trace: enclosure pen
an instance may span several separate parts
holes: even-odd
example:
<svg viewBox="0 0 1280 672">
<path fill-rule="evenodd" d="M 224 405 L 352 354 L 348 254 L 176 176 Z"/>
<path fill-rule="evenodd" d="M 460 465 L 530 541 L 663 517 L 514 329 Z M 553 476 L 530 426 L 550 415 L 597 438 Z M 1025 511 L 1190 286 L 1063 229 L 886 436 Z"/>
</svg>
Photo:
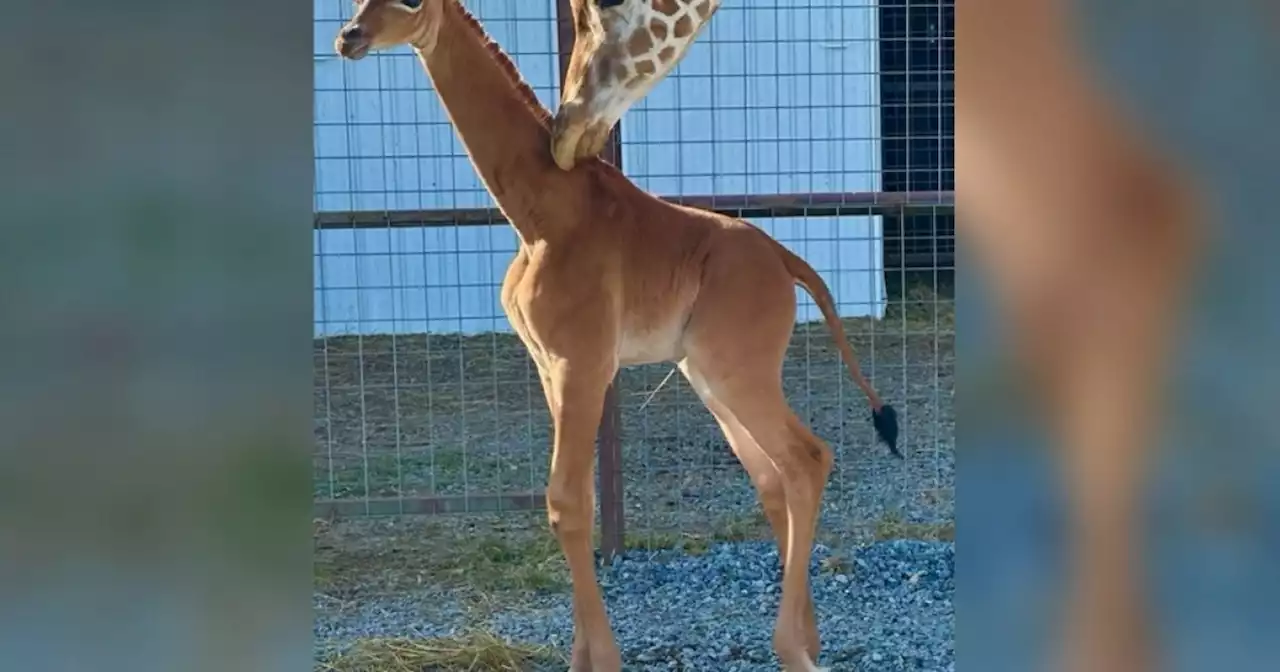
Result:
<svg viewBox="0 0 1280 672">
<path fill-rule="evenodd" d="M 551 420 L 536 369 L 500 308 L 499 288 L 518 239 L 478 178 L 413 50 L 401 46 L 352 63 L 334 55 L 334 36 L 360 6 L 350 0 L 315 0 L 315 439 L 314 468 L 316 669 L 343 672 L 567 669 L 574 629 L 567 568 L 547 523 L 545 495 L 552 442 Z M 811 582 L 822 642 L 821 664 L 836 670 L 945 670 L 953 667 L 952 585 L 954 518 L 954 0 L 724 0 L 676 69 L 625 114 L 602 153 L 640 187 L 667 200 L 749 220 L 813 266 L 829 286 L 862 370 L 900 416 L 902 461 L 877 442 L 869 414 L 812 299 L 797 287 L 797 321 L 781 374 L 791 408 L 834 450 L 835 464 L 822 502 Z M 778 670 L 771 640 L 781 587 L 779 553 L 753 484 L 688 381 L 667 363 L 624 368 L 613 381 L 598 439 L 597 570 L 625 670 Z M 574 35 L 569 0 L 463 0 L 549 110 L 556 111 Z"/>
</svg>

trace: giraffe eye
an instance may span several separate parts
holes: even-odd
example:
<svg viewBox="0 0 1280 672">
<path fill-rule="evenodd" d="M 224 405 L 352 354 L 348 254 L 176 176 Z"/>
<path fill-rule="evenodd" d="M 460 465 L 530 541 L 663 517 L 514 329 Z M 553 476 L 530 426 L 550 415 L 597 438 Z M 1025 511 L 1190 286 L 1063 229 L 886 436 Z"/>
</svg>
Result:
<svg viewBox="0 0 1280 672">
<path fill-rule="evenodd" d="M 399 0 L 404 6 L 412 9 L 416 9 L 420 7 L 422 3 L 422 0 Z"/>
</svg>

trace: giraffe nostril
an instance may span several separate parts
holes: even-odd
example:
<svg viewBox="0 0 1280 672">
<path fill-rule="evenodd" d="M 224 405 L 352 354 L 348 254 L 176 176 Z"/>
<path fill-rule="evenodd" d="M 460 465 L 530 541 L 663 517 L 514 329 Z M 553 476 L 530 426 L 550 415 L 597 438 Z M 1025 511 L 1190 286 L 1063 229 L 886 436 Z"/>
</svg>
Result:
<svg viewBox="0 0 1280 672">
<path fill-rule="evenodd" d="M 360 25 L 352 25 L 343 29 L 340 34 L 341 38 L 345 41 L 350 42 L 358 42 L 363 39 L 364 31 Z"/>
</svg>

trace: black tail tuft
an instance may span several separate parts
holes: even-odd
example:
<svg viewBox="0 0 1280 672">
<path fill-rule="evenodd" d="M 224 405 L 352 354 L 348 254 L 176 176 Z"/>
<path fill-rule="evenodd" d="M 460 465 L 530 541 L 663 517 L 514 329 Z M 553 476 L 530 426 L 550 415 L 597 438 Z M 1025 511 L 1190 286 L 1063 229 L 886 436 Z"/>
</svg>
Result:
<svg viewBox="0 0 1280 672">
<path fill-rule="evenodd" d="M 894 455 L 900 459 L 905 459 L 897 445 L 897 441 L 899 432 L 896 411 L 891 405 L 884 404 L 879 412 L 873 411 L 872 416 L 873 425 L 880 440 L 886 444 Z"/>
</svg>

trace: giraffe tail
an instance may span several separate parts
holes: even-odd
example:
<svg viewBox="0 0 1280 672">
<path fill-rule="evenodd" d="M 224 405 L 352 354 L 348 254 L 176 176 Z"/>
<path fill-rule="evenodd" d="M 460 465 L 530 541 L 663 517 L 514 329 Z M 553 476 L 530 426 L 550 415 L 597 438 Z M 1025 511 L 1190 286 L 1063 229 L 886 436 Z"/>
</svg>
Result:
<svg viewBox="0 0 1280 672">
<path fill-rule="evenodd" d="M 884 403 L 876 391 L 863 375 L 854 352 L 849 343 L 829 288 L 818 273 L 804 260 L 773 239 L 768 238 L 775 245 L 787 269 L 797 284 L 801 285 L 814 300 L 823 316 L 826 324 L 855 383 L 866 396 L 871 406 L 873 426 L 879 439 L 887 445 L 892 454 L 900 459 L 904 458 L 898 447 L 899 428 L 896 411 L 893 406 Z"/>
</svg>

